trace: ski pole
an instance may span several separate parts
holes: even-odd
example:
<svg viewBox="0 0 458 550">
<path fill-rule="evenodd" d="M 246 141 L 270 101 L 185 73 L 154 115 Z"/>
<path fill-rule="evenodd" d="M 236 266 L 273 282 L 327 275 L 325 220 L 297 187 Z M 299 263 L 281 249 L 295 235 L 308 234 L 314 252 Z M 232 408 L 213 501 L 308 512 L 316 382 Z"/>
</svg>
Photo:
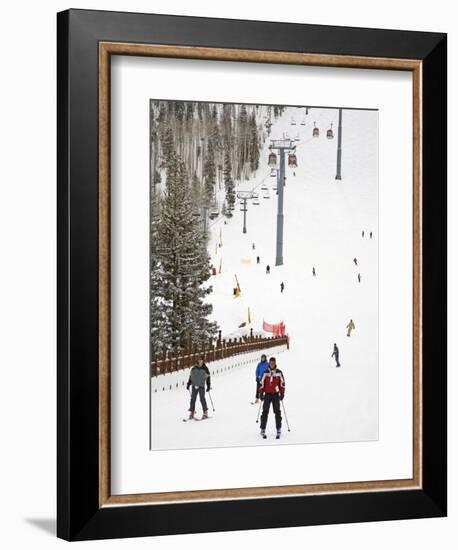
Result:
<svg viewBox="0 0 458 550">
<path fill-rule="evenodd" d="M 283 399 L 280 400 L 283 406 L 283 409 L 284 413 L 287 426 L 289 432 L 291 431 L 289 425 L 287 416 L 285 407 L 283 401 Z"/>
<path fill-rule="evenodd" d="M 215 412 L 215 408 L 214 407 L 212 398 L 210 390 L 208 390 L 208 392 L 210 399 L 211 404 L 213 412 Z"/>
<path fill-rule="evenodd" d="M 260 402 L 258 410 L 257 418 L 256 423 L 260 422 L 259 421 L 259 419 L 261 408 L 262 400 L 260 400 Z"/>
</svg>

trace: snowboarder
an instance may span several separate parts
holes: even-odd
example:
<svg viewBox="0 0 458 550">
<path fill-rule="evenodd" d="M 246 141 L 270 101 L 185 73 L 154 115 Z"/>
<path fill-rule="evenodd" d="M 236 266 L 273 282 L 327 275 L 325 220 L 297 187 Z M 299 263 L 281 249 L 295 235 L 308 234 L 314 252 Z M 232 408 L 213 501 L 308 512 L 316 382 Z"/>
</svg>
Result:
<svg viewBox="0 0 458 550">
<path fill-rule="evenodd" d="M 353 261 L 356 267 L 358 265 L 356 256 L 353 260 Z"/>
<path fill-rule="evenodd" d="M 351 335 L 352 330 L 356 329 L 355 328 L 355 325 L 352 319 L 350 319 L 350 320 L 347 326 L 346 325 L 347 333 L 347 337 L 350 337 Z"/>
<path fill-rule="evenodd" d="M 255 403 L 259 403 L 260 395 L 261 380 L 265 372 L 268 370 L 269 366 L 266 355 L 262 353 L 261 360 L 256 367 L 256 371 L 255 375 L 256 379 L 256 386 Z"/>
<path fill-rule="evenodd" d="M 316 275 L 316 271 L 314 266 L 312 269 L 312 274 L 314 278 Z"/>
<path fill-rule="evenodd" d="M 341 366 L 339 360 L 339 350 L 336 344 L 337 343 L 334 343 L 333 352 L 331 356 L 332 357 L 334 357 L 336 361 L 336 367 L 340 367 Z"/>
<path fill-rule="evenodd" d="M 358 281 L 360 284 L 361 280 L 361 276 L 359 272 L 358 274 Z"/>
<path fill-rule="evenodd" d="M 266 274 L 270 274 L 270 267 L 268 264 L 266 267 Z"/>
<path fill-rule="evenodd" d="M 205 385 L 207 393 L 211 388 L 211 379 L 209 370 L 204 361 L 204 357 L 202 355 L 198 360 L 197 364 L 191 368 L 190 375 L 186 387 L 188 391 L 191 386 L 191 395 L 189 411 L 189 419 L 194 418 L 196 401 L 198 394 L 202 406 L 203 412 L 202 419 L 208 418 L 208 409 L 205 397 Z"/>
<path fill-rule="evenodd" d="M 283 400 L 285 393 L 285 380 L 283 374 L 280 369 L 277 368 L 275 357 L 270 357 L 268 370 L 264 373 L 261 379 L 260 398 L 263 402 L 263 409 L 261 417 L 261 422 L 260 426 L 261 430 L 261 435 L 265 440 L 266 436 L 265 433 L 270 406 L 272 402 L 275 418 L 277 434 L 275 438 L 279 439 L 281 434 L 282 419 L 280 407 L 280 400 Z"/>
<path fill-rule="evenodd" d="M 257 264 L 260 264 L 260 258 L 261 257 L 257 256 Z"/>
<path fill-rule="evenodd" d="M 284 290 L 284 286 L 285 286 L 283 282 L 281 282 L 280 286 L 281 292 L 282 294 Z"/>
</svg>

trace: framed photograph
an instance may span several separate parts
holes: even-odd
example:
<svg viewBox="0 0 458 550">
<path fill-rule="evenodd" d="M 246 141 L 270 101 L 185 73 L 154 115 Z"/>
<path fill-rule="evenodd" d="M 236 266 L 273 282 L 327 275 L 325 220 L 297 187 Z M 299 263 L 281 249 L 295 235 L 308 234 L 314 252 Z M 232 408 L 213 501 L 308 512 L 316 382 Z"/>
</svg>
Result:
<svg viewBox="0 0 458 550">
<path fill-rule="evenodd" d="M 58 537 L 78 540 L 445 516 L 446 510 L 446 40 L 445 34 L 78 10 L 58 13 Z"/>
</svg>

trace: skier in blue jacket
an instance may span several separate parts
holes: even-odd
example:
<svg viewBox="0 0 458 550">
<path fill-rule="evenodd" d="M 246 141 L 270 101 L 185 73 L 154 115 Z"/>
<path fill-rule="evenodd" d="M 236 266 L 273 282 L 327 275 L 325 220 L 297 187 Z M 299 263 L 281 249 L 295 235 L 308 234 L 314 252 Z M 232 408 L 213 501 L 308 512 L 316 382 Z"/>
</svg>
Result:
<svg viewBox="0 0 458 550">
<path fill-rule="evenodd" d="M 258 403 L 260 397 L 259 392 L 260 394 L 261 380 L 264 374 L 269 368 L 269 364 L 266 355 L 262 353 L 261 360 L 258 364 L 256 370 L 256 387 L 255 402 L 253 403 Z"/>
</svg>

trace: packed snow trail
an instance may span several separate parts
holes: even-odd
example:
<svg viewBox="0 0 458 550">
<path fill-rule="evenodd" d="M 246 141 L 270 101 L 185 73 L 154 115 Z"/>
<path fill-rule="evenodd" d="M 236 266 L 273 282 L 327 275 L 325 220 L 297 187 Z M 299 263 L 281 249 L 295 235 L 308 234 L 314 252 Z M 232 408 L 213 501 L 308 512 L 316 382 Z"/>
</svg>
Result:
<svg viewBox="0 0 458 550">
<path fill-rule="evenodd" d="M 254 399 L 255 385 L 254 369 L 242 368 L 212 381 L 215 410 L 208 422 L 183 423 L 181 419 L 187 415 L 189 397 L 185 389 L 154 394 L 152 400 L 152 447 L 158 449 L 373 440 L 378 438 L 378 269 L 377 112 L 343 111 L 343 132 L 342 181 L 335 181 L 338 110 L 311 109 L 304 127 L 298 122 L 304 117 L 294 113 L 297 126 L 290 125 L 292 108 L 288 108 L 272 127 L 271 138 L 296 137 L 298 168 L 287 168 L 284 198 L 284 266 L 275 267 L 277 197 L 273 188 L 278 180 L 271 178 L 267 162 L 269 138 L 262 151 L 257 177 L 238 185 L 237 191 L 254 189 L 259 195 L 259 206 L 248 202 L 247 233 L 242 233 L 243 217 L 238 200 L 233 217 L 225 222 L 221 217 L 212 223 L 209 250 L 213 265 L 222 272 L 209 280 L 214 289 L 208 300 L 213 304 L 212 318 L 218 322 L 224 338 L 248 334 L 250 327 L 261 333 L 263 319 L 270 323 L 284 322 L 291 341 L 291 349 L 278 357 L 278 365 L 286 377 L 285 405 L 291 432 L 284 426 L 281 440 L 276 441 L 273 414 L 271 410 L 267 427 L 268 440 L 261 440 L 256 422 L 257 407 L 249 404 Z M 334 342 L 339 346 L 341 368 L 336 368 L 332 353 Z M 346 326 L 351 318 L 357 326 L 350 337 L 346 336 Z M 242 292 L 240 298 L 234 298 L 235 274 L 239 281 Z M 326 139 L 325 134 L 332 121 L 335 134 L 333 141 Z M 313 120 L 320 129 L 320 138 L 312 138 Z M 240 330 L 239 325 L 247 321 L 249 307 L 253 322 Z M 264 185 L 268 186 L 270 198 L 263 198 Z M 270 265 L 270 275 L 266 275 L 266 265 Z M 283 281 L 284 293 L 279 291 Z"/>
</svg>

